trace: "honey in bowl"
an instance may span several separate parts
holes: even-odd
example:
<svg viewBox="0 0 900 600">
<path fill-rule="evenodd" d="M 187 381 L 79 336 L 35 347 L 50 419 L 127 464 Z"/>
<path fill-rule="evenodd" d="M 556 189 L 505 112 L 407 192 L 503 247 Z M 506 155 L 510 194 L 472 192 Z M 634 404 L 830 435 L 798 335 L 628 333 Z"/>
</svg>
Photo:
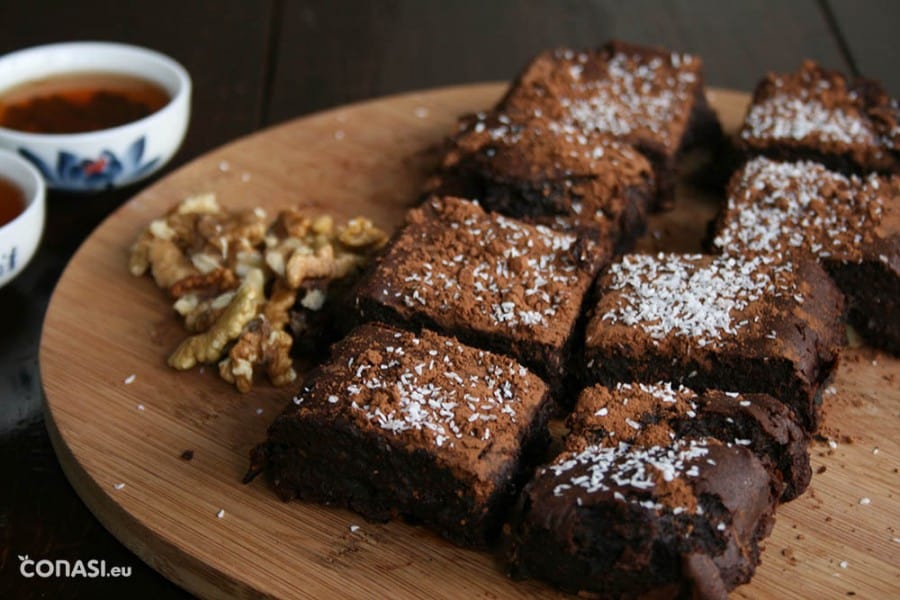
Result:
<svg viewBox="0 0 900 600">
<path fill-rule="evenodd" d="M 29 133 L 60 134 L 82 133 L 112 128 L 139 120 L 159 110 L 169 102 L 170 97 L 166 90 L 157 84 L 140 78 L 117 73 L 97 72 L 83 72 L 66 74 L 25 82 L 0 93 L 0 127 Z"/>
<path fill-rule="evenodd" d="M 25 210 L 25 197 L 23 191 L 13 183 L 4 178 L 0 177 L 0 228 L 10 222 Z"/>
</svg>

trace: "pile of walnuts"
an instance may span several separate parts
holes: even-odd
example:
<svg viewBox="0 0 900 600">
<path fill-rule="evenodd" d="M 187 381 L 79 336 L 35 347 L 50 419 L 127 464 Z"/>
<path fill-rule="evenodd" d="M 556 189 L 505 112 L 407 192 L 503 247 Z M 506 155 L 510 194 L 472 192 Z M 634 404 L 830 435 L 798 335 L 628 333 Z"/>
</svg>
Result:
<svg viewBox="0 0 900 600">
<path fill-rule="evenodd" d="M 174 369 L 187 370 L 198 364 L 218 364 L 220 376 L 243 392 L 251 389 L 256 371 L 264 370 L 272 384 L 280 386 L 293 382 L 297 377 L 290 354 L 293 339 L 288 330 L 291 309 L 298 303 L 307 310 L 320 311 L 327 300 L 327 282 L 343 279 L 359 272 L 376 250 L 386 242 L 387 236 L 368 219 L 357 217 L 338 227 L 329 215 L 311 216 L 295 209 L 284 210 L 270 223 L 263 208 L 224 211 L 211 193 L 185 199 L 163 217 L 152 221 L 133 244 L 128 267 L 133 275 L 141 276 L 149 271 L 158 286 L 167 291 L 191 336 L 184 340 L 167 360 Z M 304 285 L 313 279 L 321 285 Z"/>
</svg>

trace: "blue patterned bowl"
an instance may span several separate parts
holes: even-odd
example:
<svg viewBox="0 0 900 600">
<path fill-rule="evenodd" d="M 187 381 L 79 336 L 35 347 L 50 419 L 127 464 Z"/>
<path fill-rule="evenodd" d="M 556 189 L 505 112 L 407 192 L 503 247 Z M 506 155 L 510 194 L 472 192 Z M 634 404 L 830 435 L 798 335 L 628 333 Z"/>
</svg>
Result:
<svg viewBox="0 0 900 600">
<path fill-rule="evenodd" d="M 157 83 L 169 93 L 171 99 L 166 106 L 145 118 L 114 128 L 75 134 L 39 134 L 22 132 L 0 127 L 0 148 L 17 153 L 32 163 L 40 171 L 49 188 L 77 192 L 95 192 L 134 183 L 154 173 L 170 160 L 183 141 L 190 115 L 191 80 L 185 69 L 171 58 L 151 50 L 122 44 L 99 42 L 72 42 L 35 47 L 0 56 L 0 91 L 32 80 L 70 73 L 101 71 L 135 76 Z"/>
<path fill-rule="evenodd" d="M 11 182 L 23 192 L 26 202 L 24 210 L 12 220 L 0 227 L 0 288 L 13 279 L 24 269 L 35 253 L 43 233 L 45 218 L 45 185 L 40 175 L 35 168 L 20 156 L 0 150 L 0 176 Z"/>
</svg>

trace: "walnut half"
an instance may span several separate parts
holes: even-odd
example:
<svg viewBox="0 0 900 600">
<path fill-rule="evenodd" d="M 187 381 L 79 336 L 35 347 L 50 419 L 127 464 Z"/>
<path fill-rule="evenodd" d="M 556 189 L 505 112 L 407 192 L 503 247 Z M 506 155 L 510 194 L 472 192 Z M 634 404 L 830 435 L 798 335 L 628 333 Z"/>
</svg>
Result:
<svg viewBox="0 0 900 600">
<path fill-rule="evenodd" d="M 246 392 L 251 389 L 255 371 L 259 367 L 264 367 L 271 382 L 277 386 L 286 385 L 296 380 L 297 375 L 290 354 L 292 339 L 288 333 L 279 329 L 273 329 L 268 320 L 261 316 L 251 321 L 245 328 L 238 340 L 229 352 L 227 357 L 219 363 L 219 374 L 228 383 L 234 383 L 239 391 Z"/>
<path fill-rule="evenodd" d="M 262 271 L 258 269 L 252 269 L 247 275 L 231 302 L 207 332 L 192 336 L 183 341 L 170 357 L 167 363 L 175 369 L 187 370 L 199 363 L 213 363 L 220 359 L 228 343 L 240 336 L 243 329 L 257 314 L 260 306 L 264 300 L 264 279 Z"/>
</svg>

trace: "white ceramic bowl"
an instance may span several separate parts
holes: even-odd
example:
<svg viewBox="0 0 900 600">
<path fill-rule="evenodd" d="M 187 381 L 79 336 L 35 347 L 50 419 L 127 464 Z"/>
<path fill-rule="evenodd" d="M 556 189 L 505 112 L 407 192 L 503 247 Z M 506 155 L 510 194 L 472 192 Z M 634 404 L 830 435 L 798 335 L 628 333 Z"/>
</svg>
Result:
<svg viewBox="0 0 900 600">
<path fill-rule="evenodd" d="M 39 243 L 43 232 L 45 215 L 45 185 L 40 173 L 28 161 L 10 152 L 0 151 L 0 176 L 13 183 L 23 191 L 26 204 L 23 212 L 6 224 L 0 227 L 0 287 L 4 286 L 20 273 L 32 258 Z"/>
<path fill-rule="evenodd" d="M 191 80 L 187 72 L 179 63 L 160 53 L 139 47 L 107 42 L 72 42 L 46 45 L 17 51 L 0 57 L 0 91 L 33 80 L 61 74 L 85 72 L 106 72 L 136 76 L 158 84 L 166 90 L 172 99 L 160 110 L 140 120 L 113 128 L 76 134 L 39 134 L 22 132 L 0 127 L 0 147 L 20 154 L 33 163 L 44 177 L 49 187 L 68 191 L 89 192 L 124 186 L 145 178 L 162 167 L 174 155 L 184 138 L 190 115 Z"/>
</svg>

